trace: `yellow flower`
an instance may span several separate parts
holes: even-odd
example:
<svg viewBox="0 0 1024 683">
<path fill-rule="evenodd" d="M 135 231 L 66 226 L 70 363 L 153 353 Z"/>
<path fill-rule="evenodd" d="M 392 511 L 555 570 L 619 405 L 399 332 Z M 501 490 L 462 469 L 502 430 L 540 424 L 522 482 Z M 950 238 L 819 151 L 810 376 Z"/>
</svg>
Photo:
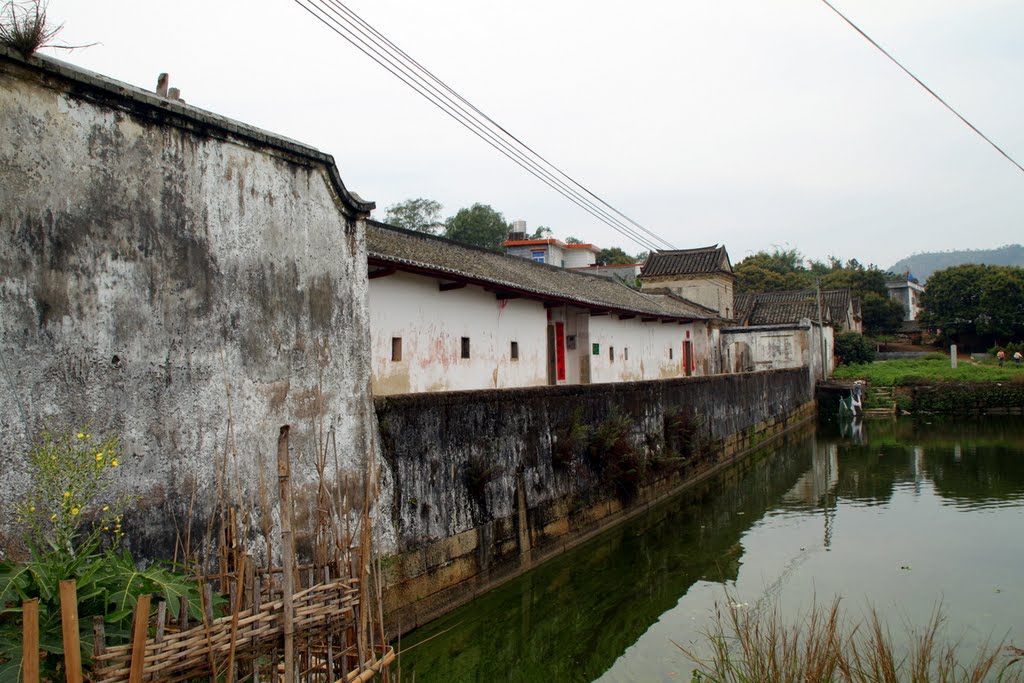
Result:
<svg viewBox="0 0 1024 683">
<path fill-rule="evenodd" d="M 72 515 L 76 515 L 78 514 L 80 509 L 78 507 L 74 507 L 73 509 L 72 507 L 71 513 Z"/>
<path fill-rule="evenodd" d="M 64 498 L 69 498 L 71 494 L 70 493 L 69 491 L 65 491 L 63 495 Z"/>
<path fill-rule="evenodd" d="M 36 508 L 35 506 L 30 506 L 29 509 L 30 512 L 35 512 Z"/>
<path fill-rule="evenodd" d="M 116 467 L 119 465 L 118 460 L 115 458 L 111 460 L 111 466 Z"/>
<path fill-rule="evenodd" d="M 85 434 L 85 438 L 88 439 L 92 436 L 89 434 Z"/>
<path fill-rule="evenodd" d="M 102 511 L 104 511 L 104 512 L 109 510 L 109 506 L 103 506 Z"/>
<path fill-rule="evenodd" d="M 52 520 L 50 521 L 58 519 L 56 514 L 52 514 L 50 519 Z"/>
<path fill-rule="evenodd" d="M 76 435 L 78 439 L 82 439 L 86 436 L 82 433 L 80 432 Z"/>
<path fill-rule="evenodd" d="M 104 456 L 102 452 L 99 452 L 95 454 L 95 459 L 98 461 L 102 461 Z"/>
</svg>

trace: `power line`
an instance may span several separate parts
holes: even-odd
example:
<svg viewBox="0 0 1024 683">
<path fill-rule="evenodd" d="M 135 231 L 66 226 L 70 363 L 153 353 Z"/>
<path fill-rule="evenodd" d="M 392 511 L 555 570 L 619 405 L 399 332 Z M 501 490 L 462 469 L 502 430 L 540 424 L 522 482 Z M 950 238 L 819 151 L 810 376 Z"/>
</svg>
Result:
<svg viewBox="0 0 1024 683">
<path fill-rule="evenodd" d="M 314 15 L 361 51 L 415 90 L 415 91 L 514 162 L 598 219 L 623 233 L 629 238 L 648 249 L 657 249 L 655 245 L 600 207 L 535 162 L 517 148 L 480 122 L 438 88 L 410 67 L 389 50 L 358 27 L 353 31 L 351 26 L 340 22 L 338 12 L 332 12 L 333 16 L 328 16 L 320 4 L 340 5 L 329 0 L 313 0 L 318 11 L 325 16 Z M 344 6 L 340 6 L 342 10 L 351 13 Z"/>
<path fill-rule="evenodd" d="M 456 121 L 570 201 L 633 241 L 649 250 L 659 250 L 659 243 L 671 249 L 672 245 L 618 210 L 536 152 L 489 117 L 337 0 L 305 0 L 310 6 L 299 0 L 294 0 L 305 10 Z"/>
<path fill-rule="evenodd" d="M 827 0 L 821 0 L 827 6 L 898 67 L 915 81 L 933 97 L 957 117 L 973 131 L 1021 171 L 1024 172 L 1024 167 L 1014 159 L 998 145 L 975 126 L 907 68 L 874 40 L 864 31 Z"/>
</svg>

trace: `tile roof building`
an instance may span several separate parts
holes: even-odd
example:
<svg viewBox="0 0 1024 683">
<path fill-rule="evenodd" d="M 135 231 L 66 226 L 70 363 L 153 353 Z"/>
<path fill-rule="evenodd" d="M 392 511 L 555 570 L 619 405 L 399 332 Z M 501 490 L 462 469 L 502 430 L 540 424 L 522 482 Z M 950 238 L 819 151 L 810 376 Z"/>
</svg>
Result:
<svg viewBox="0 0 1024 683">
<path fill-rule="evenodd" d="M 368 220 L 366 231 L 371 326 L 372 386 L 377 394 L 641 380 L 718 372 L 717 312 L 683 298 L 668 290 L 639 291 L 612 280 L 497 253 Z"/>
<path fill-rule="evenodd" d="M 796 323 L 802 320 L 818 321 L 820 316 L 823 323 L 833 324 L 843 331 L 862 332 L 859 298 L 853 297 L 849 288 L 821 290 L 821 300 L 820 315 L 816 293 L 814 289 L 755 293 L 737 293 L 734 300 L 734 318 L 739 325 L 770 325 Z"/>
<path fill-rule="evenodd" d="M 682 297 L 717 311 L 721 318 L 733 318 L 733 294 L 735 279 L 728 254 L 724 246 L 716 245 L 706 247 L 683 250 L 657 251 L 650 254 L 641 271 L 640 280 L 642 289 L 665 288 Z"/>
</svg>

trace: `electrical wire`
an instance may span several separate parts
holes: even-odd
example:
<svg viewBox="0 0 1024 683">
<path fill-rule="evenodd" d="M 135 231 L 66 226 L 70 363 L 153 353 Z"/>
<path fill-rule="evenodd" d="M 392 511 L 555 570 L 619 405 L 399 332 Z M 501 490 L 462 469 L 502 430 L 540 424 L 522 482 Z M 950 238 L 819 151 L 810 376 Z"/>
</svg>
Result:
<svg viewBox="0 0 1024 683">
<path fill-rule="evenodd" d="M 968 120 L 900 62 L 857 25 L 827 0 L 820 0 L 891 61 L 916 82 L 947 109 L 1021 171 L 1024 172 L 1024 167 Z"/>
<path fill-rule="evenodd" d="M 632 241 L 652 252 L 665 247 L 675 249 L 670 243 L 621 212 L 540 155 L 489 117 L 367 23 L 338 0 L 294 0 L 298 5 L 463 126 L 563 196 Z"/>
<path fill-rule="evenodd" d="M 340 23 L 330 16 L 323 17 L 313 14 L 319 19 L 384 68 L 415 90 L 422 96 L 493 147 L 581 208 L 587 211 L 596 218 L 625 234 L 629 238 L 650 250 L 657 249 L 655 245 L 630 229 L 614 216 L 592 202 L 532 160 L 522 152 L 487 128 L 439 91 L 437 87 L 409 69 L 407 65 L 396 61 L 394 52 L 382 52 L 380 44 L 375 42 L 368 43 L 364 37 L 368 37 L 365 31 L 357 29 L 362 36 L 356 35 L 348 25 Z M 311 0 L 319 12 L 324 12 L 321 4 L 336 5 L 329 0 Z M 397 74 L 396 68 L 403 72 Z M 339 28 L 347 34 L 340 33 Z"/>
</svg>

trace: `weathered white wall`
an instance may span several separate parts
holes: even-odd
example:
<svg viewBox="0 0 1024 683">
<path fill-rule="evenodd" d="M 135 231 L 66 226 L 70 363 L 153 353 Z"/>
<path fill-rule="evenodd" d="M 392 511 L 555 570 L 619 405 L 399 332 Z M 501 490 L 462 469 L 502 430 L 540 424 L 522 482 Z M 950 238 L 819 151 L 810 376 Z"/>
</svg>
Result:
<svg viewBox="0 0 1024 683">
<path fill-rule="evenodd" d="M 498 300 L 494 294 L 475 286 L 441 292 L 435 278 L 400 272 L 370 280 L 369 293 L 373 393 L 379 395 L 419 392 L 532 386 L 547 384 L 547 314 L 541 302 L 522 299 Z M 402 337 L 402 361 L 392 361 L 392 337 Z M 470 359 L 461 358 L 461 337 L 470 337 Z M 518 341 L 519 361 L 510 360 L 511 341 Z"/>
<path fill-rule="evenodd" d="M 806 322 L 799 325 L 729 328 L 721 331 L 720 341 L 725 371 L 732 372 L 738 370 L 738 354 L 744 343 L 749 350 L 754 371 L 806 367 L 814 380 L 830 376 L 834 367 L 834 356 L 833 329 L 829 326 L 822 327 Z"/>
<path fill-rule="evenodd" d="M 733 281 L 730 277 L 720 274 L 708 274 L 710 275 L 648 278 L 641 281 L 641 289 L 660 288 L 667 288 L 676 294 L 684 298 L 716 311 L 724 318 L 731 318 L 733 314 Z"/>
<path fill-rule="evenodd" d="M 591 379 L 592 383 L 664 379 L 687 376 L 683 365 L 683 342 L 688 339 L 693 342 L 693 375 L 708 374 L 710 350 L 707 327 L 704 323 L 681 324 L 676 323 L 642 322 L 639 318 L 621 319 L 614 315 L 590 316 L 588 346 Z M 599 353 L 593 354 L 593 343 L 599 344 Z"/>
<path fill-rule="evenodd" d="M 118 433 L 125 449 L 124 487 L 140 497 L 128 517 L 128 542 L 143 554 L 170 554 L 176 528 L 185 534 L 190 521 L 197 541 L 216 502 L 218 471 L 227 451 L 238 477 L 228 496 L 255 506 L 261 465 L 272 485 L 279 425 L 290 424 L 300 542 L 310 527 L 317 428 L 334 431 L 343 470 L 363 470 L 371 427 L 366 299 L 366 256 L 361 222 L 347 205 L 330 157 L 120 85 L 111 85 L 57 64 L 39 67 L 0 53 L 0 440 L 3 444 L 0 499 L 10 502 L 27 483 L 23 454 L 42 426 L 68 430 L 90 422 L 93 433 Z M 0 506 L 0 530 L 10 534 L 9 506 Z"/>
</svg>

